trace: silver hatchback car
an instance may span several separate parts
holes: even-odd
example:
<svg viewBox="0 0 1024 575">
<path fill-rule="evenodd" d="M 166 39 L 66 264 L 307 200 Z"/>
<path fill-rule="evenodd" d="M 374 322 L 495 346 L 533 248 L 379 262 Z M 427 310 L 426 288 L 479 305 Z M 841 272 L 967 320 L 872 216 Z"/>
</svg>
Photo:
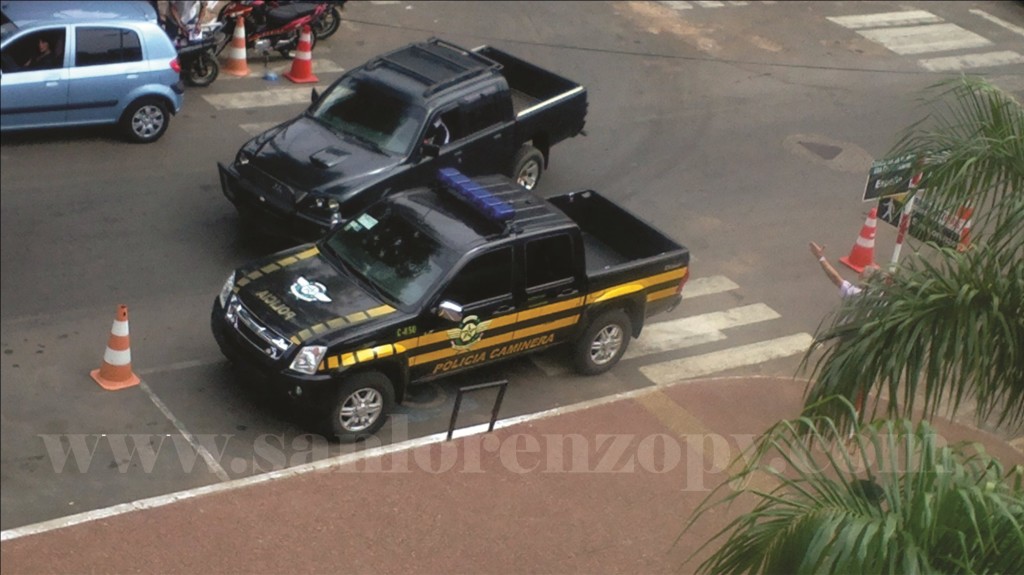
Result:
<svg viewBox="0 0 1024 575">
<path fill-rule="evenodd" d="M 167 129 L 171 116 L 181 110 L 184 92 L 176 50 L 166 34 L 157 23 L 156 12 L 148 2 L 105 1 L 101 2 L 77 1 L 62 2 L 1 1 L 0 33 L 0 130 L 7 131 L 36 128 L 117 123 L 130 141 L 146 143 L 158 140 Z"/>
</svg>

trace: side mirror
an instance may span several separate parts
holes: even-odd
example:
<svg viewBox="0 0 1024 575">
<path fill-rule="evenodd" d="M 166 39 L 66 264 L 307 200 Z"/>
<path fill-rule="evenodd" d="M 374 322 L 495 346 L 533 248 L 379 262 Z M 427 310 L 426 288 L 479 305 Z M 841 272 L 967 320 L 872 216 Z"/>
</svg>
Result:
<svg viewBox="0 0 1024 575">
<path fill-rule="evenodd" d="M 443 319 L 454 322 L 461 322 L 463 318 L 463 311 L 462 306 L 448 300 L 444 300 L 440 304 L 437 311 L 437 315 Z"/>
<path fill-rule="evenodd" d="M 317 89 L 313 88 L 311 91 L 311 103 L 315 104 L 319 99 L 320 95 Z"/>
<path fill-rule="evenodd" d="M 440 146 L 436 144 L 432 143 L 424 143 L 422 147 L 422 151 L 424 156 L 434 158 L 438 157 L 440 153 Z"/>
</svg>

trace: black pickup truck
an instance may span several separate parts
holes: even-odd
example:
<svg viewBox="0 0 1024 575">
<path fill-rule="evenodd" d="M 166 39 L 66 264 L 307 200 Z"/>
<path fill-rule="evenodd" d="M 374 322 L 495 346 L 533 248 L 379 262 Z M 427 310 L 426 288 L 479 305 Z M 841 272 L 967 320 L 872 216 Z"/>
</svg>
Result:
<svg viewBox="0 0 1024 575">
<path fill-rule="evenodd" d="M 235 270 L 212 305 L 211 327 L 222 352 L 255 381 L 261 381 L 310 406 L 331 434 L 347 442 L 375 433 L 396 401 L 401 402 L 407 386 L 566 343 L 580 373 L 603 373 L 617 362 L 650 315 L 675 308 L 688 275 L 689 250 L 593 190 L 584 190 L 544 200 L 501 174 L 470 178 L 449 167 L 438 172 L 436 184 L 392 193 L 342 223 L 316 243 L 293 248 Z"/>
<path fill-rule="evenodd" d="M 231 165 L 218 164 L 222 190 L 246 221 L 271 234 L 310 240 L 321 237 L 333 224 L 391 191 L 406 189 L 432 177 L 440 167 L 453 167 L 469 175 L 508 174 L 529 190 L 534 188 L 549 162 L 551 147 L 583 132 L 588 103 L 585 87 L 495 48 L 483 46 L 470 51 L 435 38 L 381 55 L 343 75 L 321 95 L 313 89 L 313 103 L 304 113 L 257 136 L 242 146 Z"/>
</svg>

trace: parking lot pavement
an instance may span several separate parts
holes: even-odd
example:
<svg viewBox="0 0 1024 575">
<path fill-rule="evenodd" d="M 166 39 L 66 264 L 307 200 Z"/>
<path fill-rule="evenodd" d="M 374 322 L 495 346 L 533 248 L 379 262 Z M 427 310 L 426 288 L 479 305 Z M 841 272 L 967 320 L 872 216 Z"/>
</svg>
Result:
<svg viewBox="0 0 1024 575">
<path fill-rule="evenodd" d="M 693 510 L 726 475 L 725 470 L 746 444 L 777 420 L 798 414 L 804 382 L 777 378 L 736 378 L 694 381 L 646 389 L 502 422 L 493 433 L 468 432 L 447 443 L 443 434 L 314 463 L 284 471 L 225 483 L 63 520 L 4 532 L 0 561 L 8 573 L 217 573 L 401 572 L 676 573 L 683 561 L 730 519 L 726 513 L 713 513 L 676 542 Z M 1021 454 L 993 435 L 950 423 L 936 422 L 937 429 L 949 441 L 970 439 L 983 442 L 990 453 L 1007 463 L 1021 460 Z M 681 571 L 690 572 L 697 563 L 690 562 Z"/>
</svg>

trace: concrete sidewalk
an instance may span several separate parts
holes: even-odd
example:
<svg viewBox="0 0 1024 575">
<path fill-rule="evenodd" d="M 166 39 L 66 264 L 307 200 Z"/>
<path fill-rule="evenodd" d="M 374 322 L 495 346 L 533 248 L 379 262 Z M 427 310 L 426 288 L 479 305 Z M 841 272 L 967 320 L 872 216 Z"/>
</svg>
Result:
<svg viewBox="0 0 1024 575">
<path fill-rule="evenodd" d="M 695 507 L 725 478 L 728 462 L 771 424 L 799 413 L 804 382 L 784 379 L 738 378 L 684 382 L 670 387 L 651 388 L 507 422 L 493 432 L 465 435 L 447 443 L 439 436 L 404 447 L 395 446 L 272 474 L 275 478 L 255 478 L 219 484 L 205 494 L 185 493 L 138 504 L 139 510 L 114 509 L 105 518 L 79 517 L 74 525 L 49 530 L 56 522 L 6 532 L 0 555 L 4 573 L 316 573 L 339 572 L 418 573 L 691 573 L 701 558 L 681 566 L 686 557 L 726 524 L 734 510 L 707 515 L 698 527 L 676 542 Z M 938 421 L 935 425 L 948 441 L 977 440 L 1005 464 L 1023 461 L 1022 454 L 992 434 Z"/>
</svg>

